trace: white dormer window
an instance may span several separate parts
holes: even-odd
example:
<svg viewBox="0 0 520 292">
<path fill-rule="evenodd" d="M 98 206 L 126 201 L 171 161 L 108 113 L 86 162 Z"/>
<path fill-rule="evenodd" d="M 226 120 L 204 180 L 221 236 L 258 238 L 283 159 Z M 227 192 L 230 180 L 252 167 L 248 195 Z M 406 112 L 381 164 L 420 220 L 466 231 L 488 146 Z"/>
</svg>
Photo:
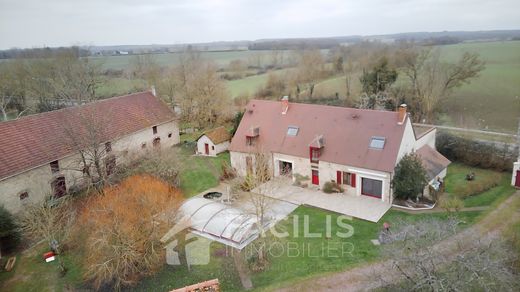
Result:
<svg viewBox="0 0 520 292">
<path fill-rule="evenodd" d="M 378 137 L 374 136 L 373 138 L 372 136 L 369 146 L 369 148 L 376 149 L 383 149 L 384 147 L 386 138 L 384 137 Z"/>
<path fill-rule="evenodd" d="M 290 136 L 296 136 L 298 133 L 299 128 L 294 126 L 289 126 L 287 131 L 287 135 Z"/>
</svg>

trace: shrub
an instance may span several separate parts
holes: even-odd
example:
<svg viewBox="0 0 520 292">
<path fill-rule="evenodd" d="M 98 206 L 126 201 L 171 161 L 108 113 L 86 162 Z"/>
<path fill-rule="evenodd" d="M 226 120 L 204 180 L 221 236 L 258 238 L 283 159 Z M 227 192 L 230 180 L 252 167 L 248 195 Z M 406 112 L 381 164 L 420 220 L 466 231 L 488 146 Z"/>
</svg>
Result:
<svg viewBox="0 0 520 292">
<path fill-rule="evenodd" d="M 231 166 L 228 162 L 224 162 L 221 167 L 221 174 L 220 179 L 221 181 L 228 180 L 232 179 L 236 177 L 236 172 Z"/>
<path fill-rule="evenodd" d="M 478 141 L 456 136 L 448 133 L 442 132 L 436 137 L 436 149 L 450 160 L 461 162 L 470 166 L 490 169 L 494 169 L 500 171 L 511 171 L 513 163 L 516 159 L 516 155 L 519 151 L 513 147 L 509 147 L 508 143 L 501 143 L 502 145 L 486 142 Z"/>
<path fill-rule="evenodd" d="M 180 184 L 179 175 L 179 166 L 178 159 L 173 151 L 151 151 L 146 154 L 136 159 L 127 167 L 121 167 L 119 173 L 114 178 L 115 183 L 122 180 L 122 179 L 133 175 L 144 174 L 148 174 L 159 178 L 177 188 Z"/>
<path fill-rule="evenodd" d="M 441 199 L 440 203 L 440 207 L 445 210 L 449 213 L 456 212 L 460 211 L 464 206 L 464 204 L 462 200 L 456 197 L 446 197 Z"/>
<path fill-rule="evenodd" d="M 309 180 L 309 178 L 308 176 L 304 176 L 300 174 L 296 174 L 298 173 L 294 174 L 293 176 L 295 180 L 293 185 L 296 186 L 302 186 L 302 182 L 308 180 Z"/>
<path fill-rule="evenodd" d="M 254 176 L 249 174 L 244 177 L 244 178 L 240 183 L 240 189 L 244 191 L 248 192 L 255 188 L 257 186 L 257 182 Z"/>
<path fill-rule="evenodd" d="M 395 168 L 395 174 L 392 181 L 395 197 L 401 199 L 415 199 L 424 189 L 427 183 L 426 171 L 422 165 L 421 159 L 416 154 L 412 153 L 404 156 Z"/>
<path fill-rule="evenodd" d="M 323 192 L 328 193 L 342 193 L 344 190 L 340 185 L 335 182 L 331 181 L 327 182 L 326 182 L 323 187 Z"/>
<path fill-rule="evenodd" d="M 19 229 L 16 223 L 15 223 L 13 215 L 3 206 L 0 206 L 0 245 L 1 251 L 10 251 L 17 247 L 20 242 L 20 234 Z"/>
</svg>

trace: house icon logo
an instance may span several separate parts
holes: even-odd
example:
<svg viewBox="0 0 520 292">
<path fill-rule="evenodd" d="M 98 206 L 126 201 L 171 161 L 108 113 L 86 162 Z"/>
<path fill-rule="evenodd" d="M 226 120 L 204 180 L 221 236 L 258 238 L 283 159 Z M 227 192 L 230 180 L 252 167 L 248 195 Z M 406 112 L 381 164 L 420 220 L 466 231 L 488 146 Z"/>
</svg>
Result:
<svg viewBox="0 0 520 292">
<path fill-rule="evenodd" d="M 196 235 L 190 232 L 186 232 L 195 222 L 191 221 L 188 217 L 183 217 L 161 238 L 161 242 L 165 244 L 166 254 L 166 263 L 169 265 L 180 265 L 187 264 L 188 266 L 195 265 L 205 265 L 209 264 L 210 258 L 210 246 L 213 241 L 209 239 Z"/>
</svg>

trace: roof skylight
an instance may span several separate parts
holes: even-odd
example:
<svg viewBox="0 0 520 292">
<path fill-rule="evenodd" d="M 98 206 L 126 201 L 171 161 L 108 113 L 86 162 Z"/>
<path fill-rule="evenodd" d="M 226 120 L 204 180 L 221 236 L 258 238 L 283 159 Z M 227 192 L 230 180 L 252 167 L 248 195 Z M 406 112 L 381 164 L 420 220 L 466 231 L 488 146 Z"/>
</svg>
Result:
<svg viewBox="0 0 520 292">
<path fill-rule="evenodd" d="M 289 126 L 287 131 L 287 135 L 290 136 L 296 136 L 298 133 L 299 128 L 294 126 Z"/>
<path fill-rule="evenodd" d="M 372 136 L 369 146 L 369 148 L 376 149 L 383 149 L 386 141 L 385 137 L 378 137 L 374 136 L 373 138 Z"/>
</svg>

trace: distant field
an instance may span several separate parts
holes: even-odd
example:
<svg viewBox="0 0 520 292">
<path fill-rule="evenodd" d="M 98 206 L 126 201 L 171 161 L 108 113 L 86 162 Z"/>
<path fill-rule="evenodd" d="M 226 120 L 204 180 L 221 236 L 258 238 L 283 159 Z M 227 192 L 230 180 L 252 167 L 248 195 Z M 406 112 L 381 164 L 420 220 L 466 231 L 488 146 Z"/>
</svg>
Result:
<svg viewBox="0 0 520 292">
<path fill-rule="evenodd" d="M 477 79 L 455 91 L 450 99 L 445 102 L 444 107 L 448 118 L 444 123 L 459 126 L 503 131 L 515 133 L 520 115 L 520 41 L 512 41 L 509 42 L 469 43 L 446 46 L 442 48 L 443 57 L 449 60 L 454 60 L 465 51 L 478 52 L 486 62 L 486 68 Z"/>
<path fill-rule="evenodd" d="M 227 83 L 228 89 L 232 98 L 239 96 L 245 96 L 243 95 L 249 96 L 253 95 L 258 89 L 266 84 L 268 77 L 268 73 L 265 74 L 257 75 L 244 78 L 238 80 L 228 81 Z M 273 71 L 276 74 L 284 74 L 291 70 L 289 67 L 289 69 L 285 69 Z"/>
<path fill-rule="evenodd" d="M 479 77 L 457 89 L 443 104 L 443 113 L 439 122 L 446 125 L 483 129 L 515 133 L 520 115 L 520 41 L 511 41 L 509 42 L 485 42 L 450 45 L 441 47 L 442 57 L 449 62 L 455 60 L 466 51 L 479 53 L 486 62 L 486 67 Z M 332 95 L 337 91 L 343 98 L 346 93 L 344 77 L 336 77 L 324 81 L 316 86 L 315 96 L 324 95 Z M 353 77 L 353 92 L 359 92 L 360 86 L 358 77 Z"/>
<path fill-rule="evenodd" d="M 253 51 L 233 51 L 211 52 L 201 52 L 201 57 L 208 59 L 213 60 L 220 66 L 226 66 L 231 60 L 240 59 L 246 61 L 250 60 L 253 63 L 264 65 L 270 61 L 272 51 L 264 51 L 257 50 Z M 135 55 L 124 55 L 122 56 L 109 56 L 89 57 L 89 59 L 102 63 L 105 69 L 123 70 L 129 68 Z M 154 54 L 153 56 L 158 64 L 161 66 L 168 66 L 176 64 L 179 59 L 180 53 L 165 53 L 163 54 Z M 289 51 L 283 51 L 284 55 L 284 60 L 288 60 Z"/>
<path fill-rule="evenodd" d="M 127 94 L 130 93 L 142 90 L 145 88 L 145 82 L 140 80 L 132 80 L 124 78 L 111 78 L 106 81 L 97 91 L 97 97 L 109 97 Z"/>
</svg>

